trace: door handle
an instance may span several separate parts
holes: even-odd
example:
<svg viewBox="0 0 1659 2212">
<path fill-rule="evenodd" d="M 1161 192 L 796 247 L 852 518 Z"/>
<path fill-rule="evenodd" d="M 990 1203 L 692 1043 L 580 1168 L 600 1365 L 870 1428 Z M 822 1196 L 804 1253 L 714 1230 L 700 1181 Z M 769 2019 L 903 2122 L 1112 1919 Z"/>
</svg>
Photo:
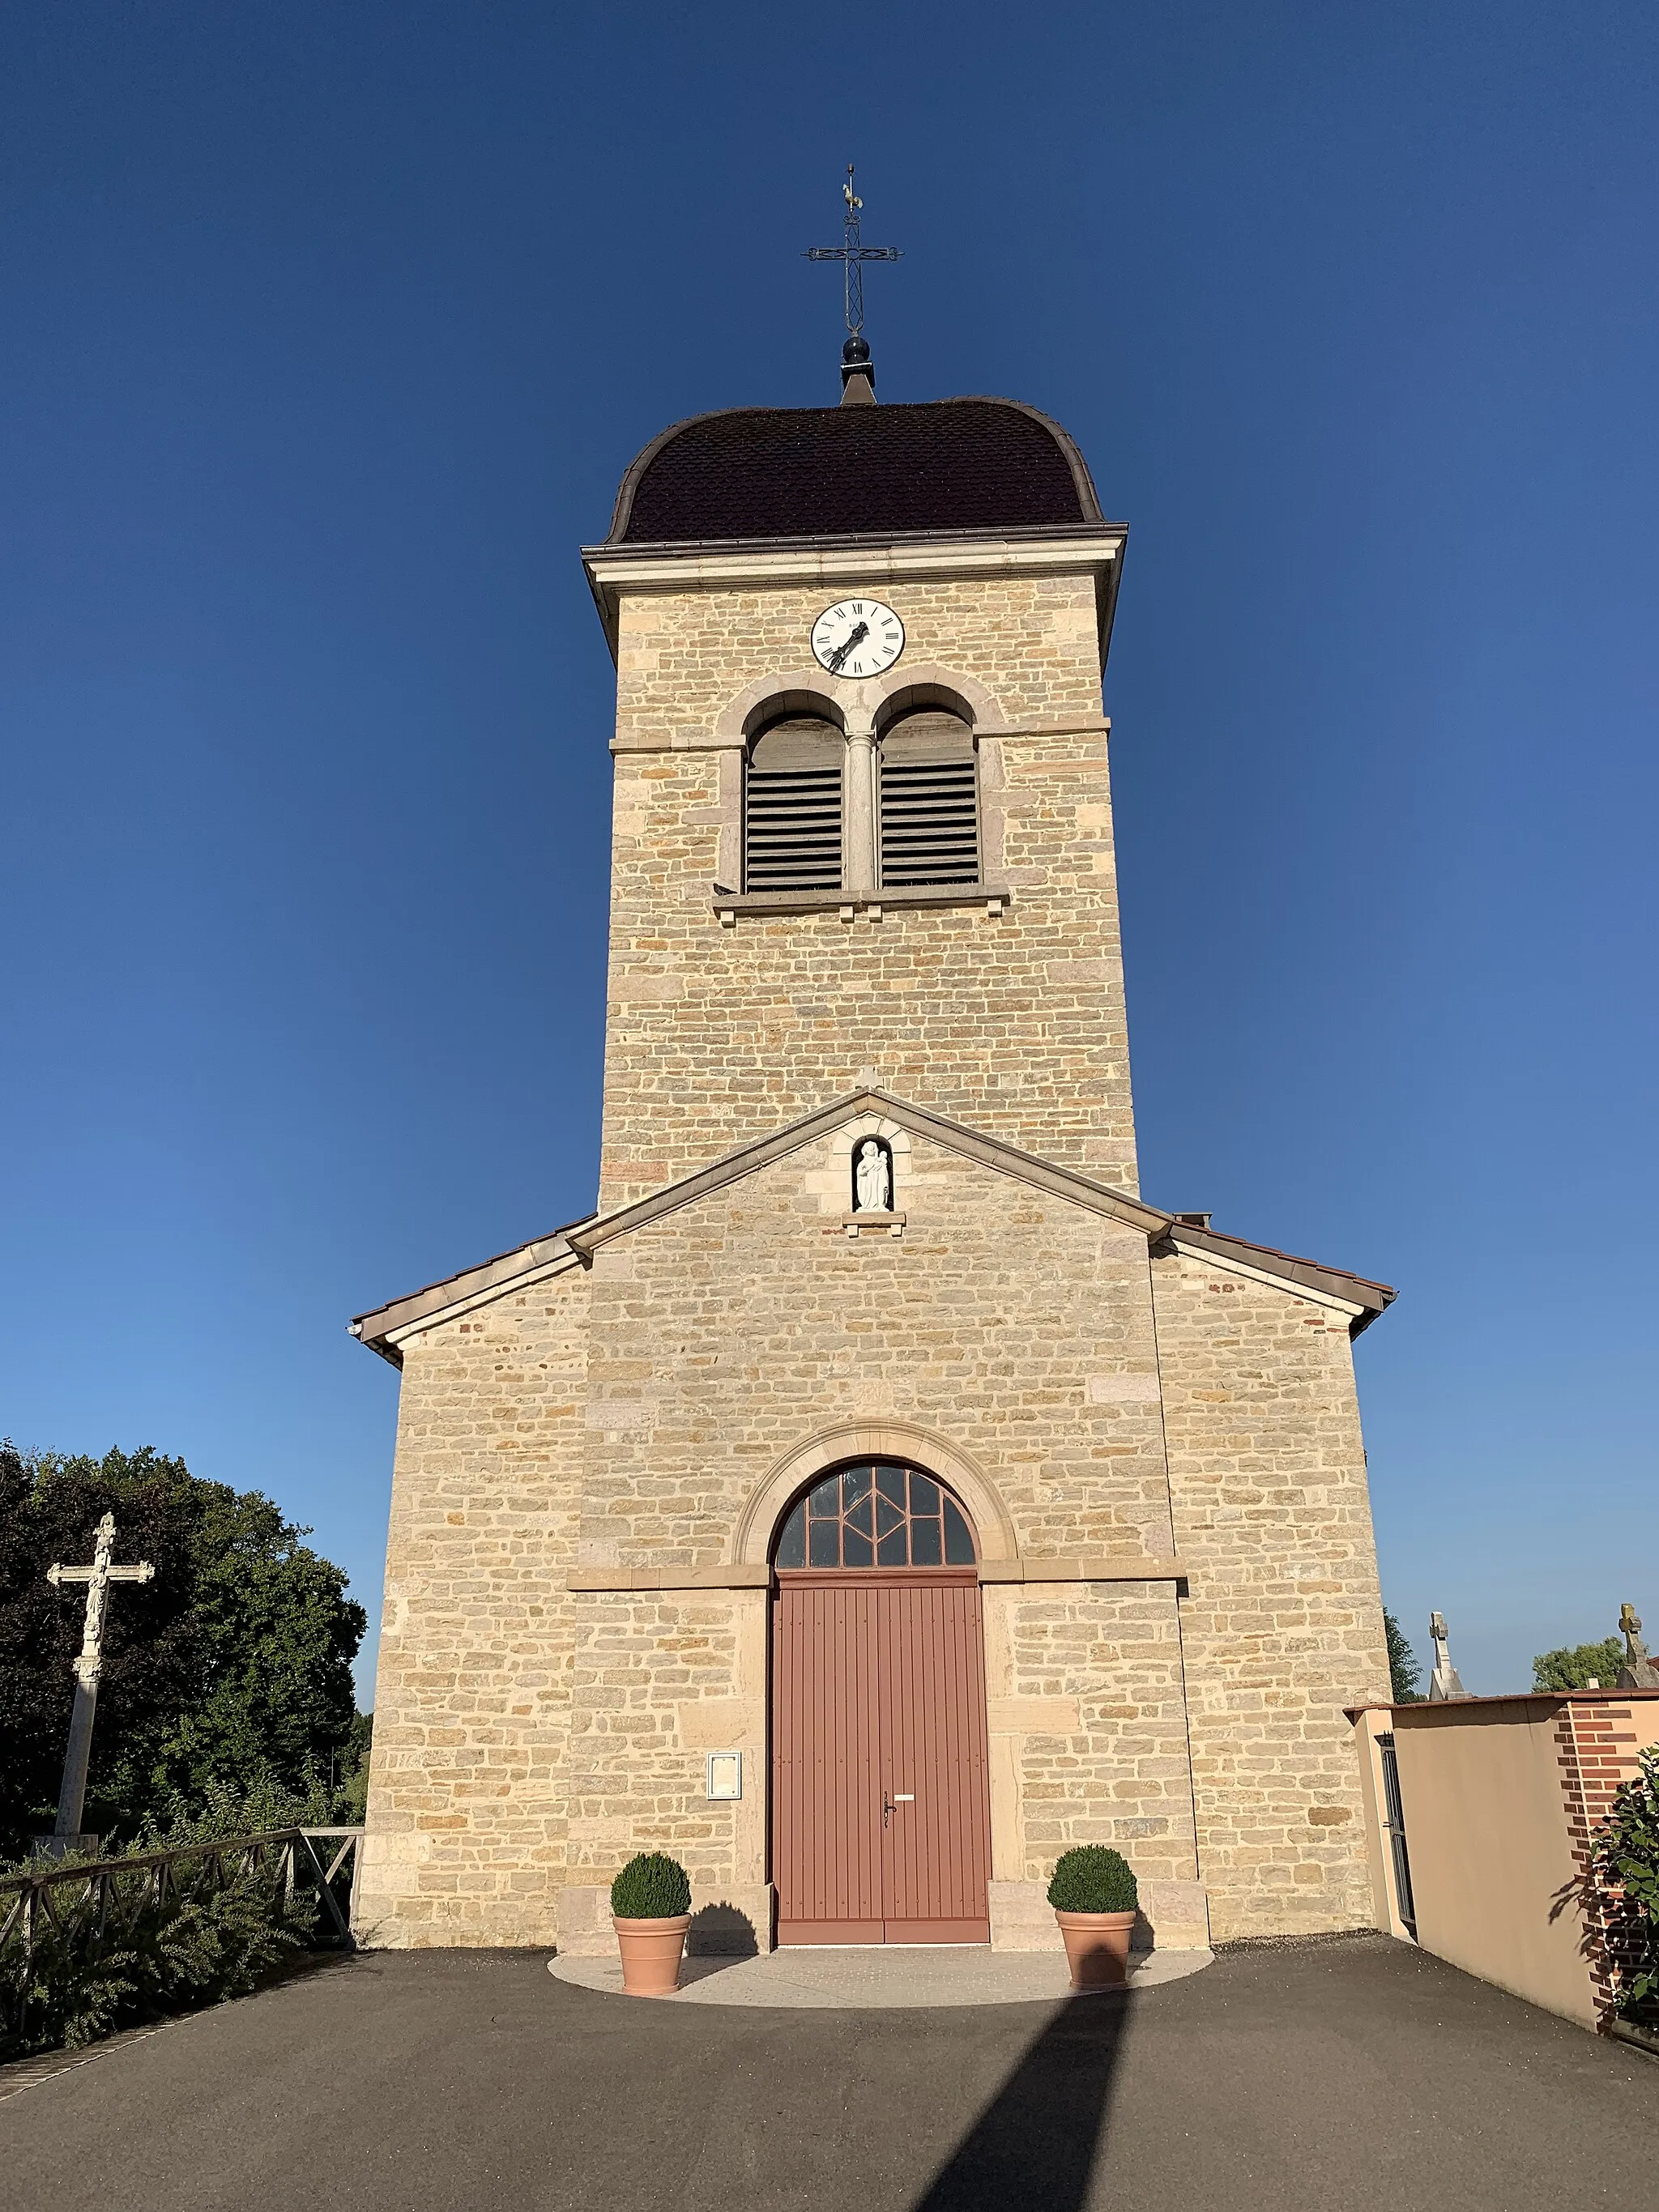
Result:
<svg viewBox="0 0 1659 2212">
<path fill-rule="evenodd" d="M 898 1804 L 915 1802 L 915 1793 L 896 1793 L 890 1798 L 884 1790 L 883 1817 L 884 1829 L 887 1827 L 890 1815 Z"/>
</svg>

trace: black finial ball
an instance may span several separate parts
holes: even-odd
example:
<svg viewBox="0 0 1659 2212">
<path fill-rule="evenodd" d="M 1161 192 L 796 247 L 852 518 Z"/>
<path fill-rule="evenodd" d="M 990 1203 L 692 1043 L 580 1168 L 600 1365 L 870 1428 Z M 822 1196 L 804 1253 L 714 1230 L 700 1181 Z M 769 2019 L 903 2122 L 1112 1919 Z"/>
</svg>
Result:
<svg viewBox="0 0 1659 2212">
<path fill-rule="evenodd" d="M 868 363 L 871 358 L 870 346 L 861 334 L 856 333 L 848 338 L 842 348 L 842 361 L 848 366 L 861 366 Z"/>
</svg>

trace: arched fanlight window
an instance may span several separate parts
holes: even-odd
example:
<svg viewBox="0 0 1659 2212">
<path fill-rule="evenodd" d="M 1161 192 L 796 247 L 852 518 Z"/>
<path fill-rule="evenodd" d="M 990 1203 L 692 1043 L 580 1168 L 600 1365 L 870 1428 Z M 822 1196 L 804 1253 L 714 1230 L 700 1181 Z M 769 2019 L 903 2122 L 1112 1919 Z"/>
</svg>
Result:
<svg viewBox="0 0 1659 2212">
<path fill-rule="evenodd" d="M 842 793 L 845 742 L 840 731 L 825 720 L 793 714 L 769 723 L 750 742 L 746 764 L 744 821 L 744 882 L 749 890 L 840 888 L 842 879 Z"/>
<path fill-rule="evenodd" d="M 980 850 L 975 745 L 971 728 L 960 716 L 942 708 L 923 708 L 898 716 L 881 736 L 878 759 L 879 882 L 885 887 L 929 886 L 980 880 Z"/>
<path fill-rule="evenodd" d="M 827 1475 L 794 1504 L 783 1523 L 775 1554 L 777 1569 L 970 1566 L 976 1563 L 976 1548 L 970 1524 L 957 1500 L 936 1479 L 918 1469 L 892 1463 L 861 1463 Z"/>
</svg>

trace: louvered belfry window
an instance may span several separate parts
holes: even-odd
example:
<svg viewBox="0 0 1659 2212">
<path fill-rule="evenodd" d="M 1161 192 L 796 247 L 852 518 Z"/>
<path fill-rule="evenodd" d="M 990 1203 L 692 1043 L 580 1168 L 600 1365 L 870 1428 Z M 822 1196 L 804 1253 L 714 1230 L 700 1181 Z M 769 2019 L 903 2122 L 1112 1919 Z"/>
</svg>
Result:
<svg viewBox="0 0 1659 2212">
<path fill-rule="evenodd" d="M 971 730 L 957 715 L 943 710 L 926 708 L 899 717 L 882 736 L 879 750 L 879 881 L 886 887 L 927 886 L 979 881 L 980 871 L 975 750 Z"/>
<path fill-rule="evenodd" d="M 745 799 L 745 884 L 750 890 L 837 889 L 842 881 L 842 795 L 845 743 L 841 732 L 824 720 L 807 716 L 787 716 L 773 723 L 751 741 L 746 769 Z"/>
</svg>

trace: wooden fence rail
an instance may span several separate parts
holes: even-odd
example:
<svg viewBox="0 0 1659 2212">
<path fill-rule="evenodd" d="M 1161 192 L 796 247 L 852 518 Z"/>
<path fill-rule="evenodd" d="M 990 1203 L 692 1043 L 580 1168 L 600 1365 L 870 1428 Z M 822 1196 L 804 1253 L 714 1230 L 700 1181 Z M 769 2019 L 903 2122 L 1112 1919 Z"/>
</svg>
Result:
<svg viewBox="0 0 1659 2212">
<path fill-rule="evenodd" d="M 291 1898 L 297 1885 L 314 1880 L 336 1942 L 352 1945 L 362 1827 L 288 1827 L 102 1861 L 77 1863 L 0 1877 L 0 1953 L 18 1946 L 31 1954 L 45 1923 L 68 1941 L 82 1936 L 100 1943 L 173 1894 L 195 1897 L 252 1874 L 267 1871 L 272 1887 Z M 349 1893 L 343 1911 L 333 1886 L 349 1858 L 351 1863 Z"/>
</svg>

